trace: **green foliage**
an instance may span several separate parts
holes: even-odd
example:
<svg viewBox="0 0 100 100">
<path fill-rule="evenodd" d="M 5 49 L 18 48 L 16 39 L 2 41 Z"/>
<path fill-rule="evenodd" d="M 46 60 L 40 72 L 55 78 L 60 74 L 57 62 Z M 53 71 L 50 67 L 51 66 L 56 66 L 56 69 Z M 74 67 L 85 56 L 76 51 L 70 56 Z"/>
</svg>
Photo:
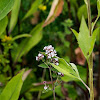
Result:
<svg viewBox="0 0 100 100">
<path fill-rule="evenodd" d="M 77 66 L 78 71 L 81 78 L 85 83 L 86 80 L 86 68 L 84 68 L 81 66 Z M 72 78 L 69 76 L 64 75 L 62 78 L 62 80 L 66 82 L 73 81 L 78 81 L 79 83 L 79 80 L 75 78 Z"/>
<path fill-rule="evenodd" d="M 80 30 L 79 34 L 74 30 L 72 30 L 76 37 L 79 45 L 85 57 L 88 59 L 93 50 L 96 38 L 98 31 L 97 33 L 98 29 L 97 29 L 93 32 L 92 36 L 89 35 L 89 31 L 85 21 L 84 17 L 82 17 L 81 26 L 80 25 Z"/>
<path fill-rule="evenodd" d="M 85 4 L 81 6 L 78 10 L 77 15 L 80 22 L 82 17 L 83 15 L 86 20 L 88 16 L 87 15 L 87 8 Z"/>
<path fill-rule="evenodd" d="M 20 44 L 15 50 L 16 51 L 16 55 L 14 56 L 14 60 L 16 63 L 16 59 L 17 60 L 24 55 L 30 51 L 30 49 L 32 49 L 42 38 L 42 27 L 43 23 L 40 23 L 40 24 L 36 26 L 36 27 L 32 29 L 30 33 L 31 37 L 27 39 L 24 39 Z"/>
<path fill-rule="evenodd" d="M 11 32 L 14 28 L 17 22 L 18 18 L 19 11 L 20 9 L 21 0 L 15 0 L 13 8 L 11 14 L 10 25 L 9 32 Z"/>
<path fill-rule="evenodd" d="M 23 20 L 24 20 L 30 16 L 37 11 L 37 10 L 39 6 L 42 2 L 44 0 L 38 0 L 34 1 L 32 5 L 31 6 L 31 7 L 24 17 Z"/>
<path fill-rule="evenodd" d="M 59 65 L 58 66 L 51 63 L 50 64 L 56 69 L 60 72 L 64 74 L 73 78 L 75 78 L 79 79 L 79 75 L 77 69 L 77 67 L 73 64 L 72 63 L 68 64 L 64 59 L 60 58 L 59 59 Z"/>
<path fill-rule="evenodd" d="M 45 64 L 43 63 L 37 66 L 39 66 L 39 67 L 43 68 L 47 68 L 49 67 Z"/>
<path fill-rule="evenodd" d="M 64 26 L 64 32 L 68 35 L 72 34 L 71 33 L 71 32 L 69 28 L 73 26 L 73 24 L 72 20 L 68 19 L 66 20 L 64 20 L 66 21 L 61 24 Z"/>
<path fill-rule="evenodd" d="M 23 69 L 21 72 L 22 73 L 20 73 L 11 79 L 6 86 L 0 96 L 0 100 L 18 100 L 18 99 L 22 85 L 23 83 L 22 78 L 24 71 Z"/>
<path fill-rule="evenodd" d="M 0 21 L 2 19 L 11 11 L 15 0 L 0 0 Z"/>
<path fill-rule="evenodd" d="M 8 19 L 7 16 L 5 17 L 1 20 L 0 21 L 0 35 L 4 32 L 6 28 L 8 23 Z"/>
<path fill-rule="evenodd" d="M 22 35 L 18 35 L 12 38 L 12 41 L 14 41 L 21 38 L 26 37 L 31 37 L 31 35 L 29 34 L 20 34 Z"/>
<path fill-rule="evenodd" d="M 100 0 L 97 0 L 97 6 L 98 12 L 98 16 L 100 16 Z"/>
</svg>

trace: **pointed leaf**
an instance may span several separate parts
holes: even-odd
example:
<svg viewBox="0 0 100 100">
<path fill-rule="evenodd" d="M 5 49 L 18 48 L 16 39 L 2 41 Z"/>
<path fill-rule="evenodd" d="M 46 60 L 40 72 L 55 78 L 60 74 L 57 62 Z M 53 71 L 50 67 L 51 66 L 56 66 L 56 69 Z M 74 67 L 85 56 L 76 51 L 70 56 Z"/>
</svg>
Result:
<svg viewBox="0 0 100 100">
<path fill-rule="evenodd" d="M 87 5 L 88 4 L 87 0 L 84 0 L 85 4 Z"/>
<path fill-rule="evenodd" d="M 44 28 L 46 26 L 55 20 L 55 18 L 59 16 L 61 14 L 63 7 L 64 1 L 62 0 L 54 0 L 51 7 L 50 12 L 43 26 Z"/>
<path fill-rule="evenodd" d="M 39 66 L 39 67 L 43 68 L 47 68 L 49 67 L 45 64 L 43 63 L 37 66 Z"/>
<path fill-rule="evenodd" d="M 78 77 L 77 73 L 73 70 L 72 66 L 69 66 L 71 65 L 67 63 L 64 59 L 60 58 L 59 59 L 59 65 L 58 66 L 51 63 L 50 64 L 56 69 L 60 72 L 64 74 L 73 78 L 78 78 Z"/>
<path fill-rule="evenodd" d="M 22 80 L 22 76 L 24 72 L 24 69 L 22 72 L 12 78 L 8 83 L 4 89 L 0 96 L 0 100 L 18 100 L 18 99 L 20 92 L 23 82 Z"/>
<path fill-rule="evenodd" d="M 25 80 L 32 70 L 33 69 L 28 69 L 30 70 L 25 71 L 22 77 L 22 80 L 25 81 Z"/>
<path fill-rule="evenodd" d="M 80 27 L 80 31 L 78 37 L 78 43 L 83 53 L 86 58 L 88 57 L 89 54 L 90 56 L 89 51 L 89 50 L 91 46 L 90 43 L 91 45 L 91 37 L 89 35 L 89 31 L 85 21 L 84 17 L 82 17 L 81 26 Z"/>
<path fill-rule="evenodd" d="M 0 21 L 2 19 L 11 11 L 15 0 L 0 0 Z"/>
<path fill-rule="evenodd" d="M 8 19 L 7 16 L 5 17 L 1 20 L 0 21 L 0 35 L 5 31 L 8 23 Z"/>
<path fill-rule="evenodd" d="M 17 22 L 18 18 L 18 16 L 20 8 L 21 0 L 15 0 L 14 5 L 12 9 L 11 16 L 10 25 L 9 32 L 11 32 L 14 28 Z"/>
<path fill-rule="evenodd" d="M 72 29 L 71 29 L 75 36 L 78 41 L 78 32 L 76 30 Z"/>
<path fill-rule="evenodd" d="M 23 20 L 24 20 L 30 16 L 37 11 L 37 10 L 39 6 L 42 2 L 44 0 L 35 0 L 31 6 L 31 7 L 24 17 Z"/>
</svg>

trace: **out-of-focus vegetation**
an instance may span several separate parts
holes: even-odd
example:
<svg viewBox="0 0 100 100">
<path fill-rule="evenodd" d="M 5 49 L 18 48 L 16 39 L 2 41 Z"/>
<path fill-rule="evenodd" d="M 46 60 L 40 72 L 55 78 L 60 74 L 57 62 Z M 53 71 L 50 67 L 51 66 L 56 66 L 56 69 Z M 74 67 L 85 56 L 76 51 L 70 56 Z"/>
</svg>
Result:
<svg viewBox="0 0 100 100">
<path fill-rule="evenodd" d="M 50 14 L 50 9 L 52 5 L 53 0 L 0 0 L 0 100 L 39 100 L 37 99 L 45 100 L 53 100 L 52 92 L 51 90 L 45 93 L 42 93 L 43 89 L 44 91 L 44 86 L 43 81 L 46 80 L 49 85 L 50 88 L 51 86 L 50 78 L 49 74 L 49 70 L 47 69 L 45 70 L 38 66 L 41 63 L 36 61 L 36 57 L 38 53 L 38 51 L 43 51 L 43 47 L 51 44 L 52 45 L 54 46 L 56 50 L 59 57 L 63 58 L 68 62 L 72 62 L 76 64 L 79 72 L 80 76 L 87 85 L 89 84 L 89 79 L 88 77 L 89 73 L 85 58 L 80 48 L 78 48 L 77 41 L 74 35 L 71 30 L 71 28 L 72 28 L 78 31 L 82 17 L 83 15 L 86 21 L 87 21 L 88 16 L 87 15 L 87 9 L 84 0 L 56 0 L 60 2 L 56 5 Z M 79 81 L 75 78 L 71 78 L 68 76 L 64 75 L 61 79 L 62 82 L 58 84 L 58 85 L 55 89 L 56 96 L 56 100 L 89 100 L 89 94 L 84 85 Z M 94 48 L 93 54 L 94 62 L 94 94 L 95 100 L 100 100 L 100 34 L 98 30 L 96 42 Z M 94 22 L 97 17 L 97 0 L 91 0 L 91 5 L 92 21 Z M 95 27 L 95 28 L 100 26 L 100 21 L 98 21 Z M 53 80 L 55 83 L 55 76 L 53 73 Z"/>
</svg>

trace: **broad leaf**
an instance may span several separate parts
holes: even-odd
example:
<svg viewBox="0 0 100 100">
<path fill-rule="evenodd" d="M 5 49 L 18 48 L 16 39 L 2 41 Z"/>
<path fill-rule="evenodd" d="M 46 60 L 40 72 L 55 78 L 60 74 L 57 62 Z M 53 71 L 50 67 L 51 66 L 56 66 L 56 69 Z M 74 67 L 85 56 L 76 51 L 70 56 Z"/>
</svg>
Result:
<svg viewBox="0 0 100 100">
<path fill-rule="evenodd" d="M 18 100 L 18 99 L 22 85 L 23 83 L 22 78 L 24 71 L 24 69 L 22 72 L 12 78 L 8 83 L 4 89 L 0 96 L 0 100 Z"/>
<path fill-rule="evenodd" d="M 79 34 L 74 30 L 72 28 L 72 30 L 76 37 L 78 42 L 79 46 L 81 49 L 86 59 L 88 59 L 91 54 L 93 50 L 96 38 L 97 34 L 99 30 L 99 28 L 94 31 L 91 37 L 89 34 L 89 31 L 85 21 L 84 17 L 82 17 L 81 26 L 80 25 L 80 30 Z"/>
<path fill-rule="evenodd" d="M 24 17 L 23 20 L 24 20 L 30 16 L 37 11 L 37 10 L 39 6 L 42 2 L 44 0 L 35 0 L 31 6 L 31 7 Z"/>
<path fill-rule="evenodd" d="M 1 20 L 0 21 L 0 35 L 5 31 L 8 23 L 8 19 L 7 16 L 5 17 Z"/>
<path fill-rule="evenodd" d="M 0 0 L 0 21 L 2 19 L 11 11 L 15 0 Z"/>
<path fill-rule="evenodd" d="M 17 22 L 18 18 L 19 11 L 21 2 L 21 0 L 15 0 L 13 8 L 11 14 L 10 26 L 9 31 L 10 32 L 13 30 Z"/>
<path fill-rule="evenodd" d="M 55 20 L 55 18 L 59 16 L 61 14 L 63 7 L 64 1 L 62 0 L 54 0 L 51 7 L 50 12 L 43 26 L 44 28 L 46 26 Z"/>
<path fill-rule="evenodd" d="M 86 81 L 86 77 L 87 73 L 86 72 L 86 68 L 84 68 L 81 66 L 77 66 L 78 71 L 81 78 L 85 83 Z M 75 81 L 81 81 L 75 78 L 72 78 L 68 76 L 64 75 L 62 78 L 62 80 L 66 82 Z"/>
<path fill-rule="evenodd" d="M 98 16 L 100 16 L 100 0 L 97 0 L 97 6 L 98 12 Z"/>
<path fill-rule="evenodd" d="M 56 69 L 60 72 L 64 74 L 73 78 L 77 78 L 78 80 L 79 77 L 76 72 L 74 67 L 74 70 L 73 67 L 64 60 L 65 59 L 59 58 L 59 65 L 58 66 L 51 63 L 50 64 Z"/>
<path fill-rule="evenodd" d="M 16 49 L 15 47 L 16 56 L 15 54 L 14 58 L 15 63 L 16 61 L 17 60 L 24 55 L 30 51 L 42 38 L 42 32 L 43 26 L 42 28 L 43 23 L 38 24 L 35 28 L 32 29 L 30 33 L 31 37 L 23 40 L 19 45 Z"/>
<path fill-rule="evenodd" d="M 43 63 L 37 66 L 39 66 L 39 67 L 43 68 L 47 68 L 49 67 L 45 64 Z"/>
</svg>

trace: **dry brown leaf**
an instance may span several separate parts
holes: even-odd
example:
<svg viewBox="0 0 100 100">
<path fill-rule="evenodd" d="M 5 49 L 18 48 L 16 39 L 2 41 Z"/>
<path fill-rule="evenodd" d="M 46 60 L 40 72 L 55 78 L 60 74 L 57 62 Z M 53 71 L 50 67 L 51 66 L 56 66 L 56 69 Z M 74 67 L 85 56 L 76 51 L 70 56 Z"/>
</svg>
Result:
<svg viewBox="0 0 100 100">
<path fill-rule="evenodd" d="M 31 24 L 33 25 L 37 24 L 39 20 L 39 16 L 40 12 L 38 11 L 34 13 L 33 16 L 34 16 L 31 20 Z"/>
<path fill-rule="evenodd" d="M 83 54 L 81 49 L 80 48 L 76 48 L 75 51 L 77 63 L 81 65 L 84 65 L 86 60 Z"/>
<path fill-rule="evenodd" d="M 43 27 L 47 26 L 49 24 L 54 21 L 56 17 L 57 17 L 61 14 L 63 7 L 64 1 L 62 0 L 54 0 L 51 7 L 50 12 L 45 22 L 44 23 Z"/>
<path fill-rule="evenodd" d="M 28 69 L 30 70 L 25 71 L 22 78 L 23 82 L 25 80 L 32 70 L 33 69 Z"/>
</svg>

